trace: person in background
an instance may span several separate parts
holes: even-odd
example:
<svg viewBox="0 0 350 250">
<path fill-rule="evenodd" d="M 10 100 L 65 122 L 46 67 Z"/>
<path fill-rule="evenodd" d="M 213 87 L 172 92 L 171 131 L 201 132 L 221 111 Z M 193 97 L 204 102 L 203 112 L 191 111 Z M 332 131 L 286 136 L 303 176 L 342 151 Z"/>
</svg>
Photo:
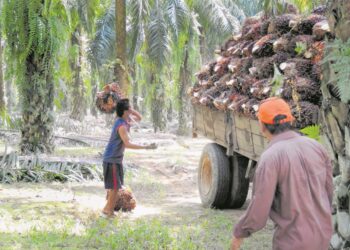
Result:
<svg viewBox="0 0 350 250">
<path fill-rule="evenodd" d="M 266 149 L 260 157 L 253 181 L 253 193 L 249 206 L 237 225 L 235 226 L 231 246 L 231 250 L 238 250 L 244 238 L 248 237 L 253 233 L 263 228 L 266 224 L 269 216 L 275 224 L 275 230 L 273 240 L 273 250 L 328 250 L 333 229 L 331 215 L 333 187 L 331 162 L 324 147 L 314 140 L 293 131 L 292 125 L 293 119 L 289 105 L 282 99 L 274 97 L 263 101 L 259 107 L 258 116 L 261 130 L 270 142 Z"/>
<path fill-rule="evenodd" d="M 103 157 L 103 165 L 104 185 L 107 192 L 107 201 L 105 206 L 102 211 L 102 216 L 107 217 L 114 217 L 114 209 L 118 196 L 118 191 L 124 186 L 124 177 L 123 160 L 125 148 L 138 149 L 156 149 L 157 145 L 154 143 L 147 145 L 140 145 L 132 143 L 129 136 L 130 124 L 131 119 L 138 122 L 142 119 L 141 115 L 130 107 L 129 99 L 121 99 L 116 106 L 116 112 L 117 118 L 114 123 L 109 141 L 106 147 Z"/>
</svg>

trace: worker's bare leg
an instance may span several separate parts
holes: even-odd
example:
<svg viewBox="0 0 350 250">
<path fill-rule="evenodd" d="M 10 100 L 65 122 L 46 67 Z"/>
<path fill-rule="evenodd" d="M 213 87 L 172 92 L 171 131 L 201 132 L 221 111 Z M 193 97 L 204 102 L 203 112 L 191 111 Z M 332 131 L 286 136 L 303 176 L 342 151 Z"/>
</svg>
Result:
<svg viewBox="0 0 350 250">
<path fill-rule="evenodd" d="M 114 208 L 116 204 L 118 192 L 118 190 L 112 189 L 111 189 L 107 191 L 107 201 L 105 207 L 104 207 L 102 212 L 106 215 L 109 216 L 113 216 L 114 214 Z"/>
</svg>

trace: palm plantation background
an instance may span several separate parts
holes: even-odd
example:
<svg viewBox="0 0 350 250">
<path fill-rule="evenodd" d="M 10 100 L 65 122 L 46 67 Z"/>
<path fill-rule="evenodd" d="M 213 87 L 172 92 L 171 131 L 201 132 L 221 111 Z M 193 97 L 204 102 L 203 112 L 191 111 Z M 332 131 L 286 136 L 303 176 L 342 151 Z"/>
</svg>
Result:
<svg viewBox="0 0 350 250">
<path fill-rule="evenodd" d="M 69 112 L 71 118 L 82 121 L 87 112 L 97 116 L 94 101 L 96 91 L 109 82 L 118 81 L 124 90 L 133 101 L 135 107 L 139 109 L 151 119 L 155 131 L 164 130 L 168 120 L 178 119 L 178 134 L 187 134 L 190 111 L 186 96 L 186 89 L 192 84 L 194 74 L 202 64 L 212 60 L 215 50 L 226 38 L 239 31 L 240 25 L 247 16 L 255 15 L 263 9 L 273 14 L 281 10 L 284 1 L 270 0 L 235 1 L 225 0 L 133 0 L 127 1 L 93 0 L 62 1 L 56 0 L 14 1 L 2 0 L 1 36 L 2 42 L 1 52 L 0 89 L 0 103 L 4 118 L 10 118 L 12 111 L 20 111 L 22 118 L 22 151 L 52 151 L 50 124 L 54 121 L 53 112 Z M 309 1 L 293 0 L 302 12 L 308 12 L 322 1 Z"/>
<path fill-rule="evenodd" d="M 244 1 L 193 1 L 165 0 L 146 1 L 142 0 L 122 1 L 95 0 L 91 1 L 82 0 L 76 1 L 21 1 L 2 1 L 2 62 L 0 102 L 5 120 L 13 119 L 8 125 L 15 125 L 11 112 L 21 112 L 22 151 L 52 151 L 51 134 L 52 134 L 53 112 L 69 112 L 72 119 L 82 120 L 87 113 L 98 115 L 93 103 L 96 91 L 109 82 L 117 80 L 132 99 L 136 108 L 140 106 L 142 112 L 151 118 L 155 130 L 164 130 L 168 119 L 179 119 L 179 134 L 188 133 L 189 106 L 185 99 L 186 90 L 192 83 L 193 75 L 202 63 L 212 59 L 218 43 L 239 30 L 239 26 L 246 16 L 254 14 L 260 9 L 257 1 L 244 5 Z"/>
</svg>

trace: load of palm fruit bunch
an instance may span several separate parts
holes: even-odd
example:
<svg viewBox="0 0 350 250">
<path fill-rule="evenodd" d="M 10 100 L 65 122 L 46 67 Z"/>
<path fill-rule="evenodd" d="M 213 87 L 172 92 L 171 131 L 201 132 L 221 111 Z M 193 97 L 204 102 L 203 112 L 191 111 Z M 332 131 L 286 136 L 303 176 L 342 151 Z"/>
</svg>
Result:
<svg viewBox="0 0 350 250">
<path fill-rule="evenodd" d="M 110 114 L 115 112 L 115 109 L 118 101 L 123 98 L 123 94 L 118 84 L 118 83 L 113 82 L 108 84 L 104 86 L 102 91 L 97 93 L 96 96 L 96 100 L 95 102 L 98 109 L 103 113 L 105 113 Z"/>
<path fill-rule="evenodd" d="M 206 65 L 195 75 L 197 79 L 194 85 L 187 91 L 193 104 L 206 106 L 212 109 L 217 109 L 223 111 L 234 112 L 256 120 L 256 114 L 258 110 L 260 101 L 272 96 L 280 96 L 289 103 L 296 118 L 296 128 L 303 128 L 317 123 L 321 99 L 320 83 L 322 78 L 321 67 L 326 40 L 335 39 L 331 32 L 325 14 L 326 7 L 322 6 L 318 7 L 308 16 L 298 14 L 294 6 L 289 6 L 285 14 L 273 17 L 261 16 L 248 17 L 243 23 L 240 34 L 236 34 L 227 40 L 221 48 L 215 51 L 218 55 L 216 59 Z"/>
<path fill-rule="evenodd" d="M 122 210 L 124 212 L 129 212 L 136 208 L 136 200 L 133 195 L 131 191 L 131 190 L 123 188 L 118 191 L 118 197 L 115 208 L 113 209 L 116 211 Z"/>
</svg>

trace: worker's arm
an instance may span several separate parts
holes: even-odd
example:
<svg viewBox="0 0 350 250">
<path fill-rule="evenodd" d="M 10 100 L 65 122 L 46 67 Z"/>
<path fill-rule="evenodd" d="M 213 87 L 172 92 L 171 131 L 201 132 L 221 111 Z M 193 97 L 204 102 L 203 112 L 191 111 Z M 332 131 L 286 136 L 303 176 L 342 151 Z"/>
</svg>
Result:
<svg viewBox="0 0 350 250">
<path fill-rule="evenodd" d="M 136 144 L 130 142 L 130 138 L 127 130 L 125 126 L 121 126 L 118 128 L 118 132 L 126 148 L 135 149 L 156 149 L 157 147 L 158 146 L 154 143 L 150 144 L 145 146 Z"/>
<path fill-rule="evenodd" d="M 131 108 L 130 109 L 130 114 L 133 118 L 135 121 L 136 122 L 140 122 L 142 119 L 142 117 L 140 113 L 135 110 Z"/>
<path fill-rule="evenodd" d="M 276 161 L 274 161 L 272 155 L 265 157 L 261 157 L 261 159 L 256 170 L 253 183 L 253 194 L 248 208 L 246 212 L 235 227 L 233 239 L 232 244 L 234 241 L 238 241 L 242 238 L 248 237 L 253 233 L 261 229 L 265 226 L 269 216 L 270 211 L 275 194 L 278 178 L 278 174 Z"/>
</svg>

